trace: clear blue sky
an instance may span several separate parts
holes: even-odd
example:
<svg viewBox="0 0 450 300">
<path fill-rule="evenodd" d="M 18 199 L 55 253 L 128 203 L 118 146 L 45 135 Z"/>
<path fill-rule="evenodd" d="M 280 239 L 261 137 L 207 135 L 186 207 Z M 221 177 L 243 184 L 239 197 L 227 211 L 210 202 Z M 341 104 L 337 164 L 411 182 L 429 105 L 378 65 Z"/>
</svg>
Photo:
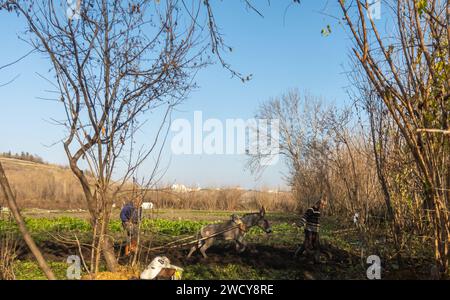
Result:
<svg viewBox="0 0 450 300">
<path fill-rule="evenodd" d="M 196 81 L 200 87 L 190 95 L 186 102 L 179 107 L 173 118 L 191 119 L 195 110 L 202 110 L 204 119 L 213 118 L 224 120 L 228 118 L 240 118 L 247 119 L 253 117 L 259 103 L 293 88 L 304 90 L 338 104 L 349 101 L 345 89 L 349 84 L 344 73 L 348 66 L 349 39 L 335 20 L 320 13 L 327 2 L 326 14 L 340 15 L 335 1 L 301 1 L 302 5 L 293 5 L 286 9 L 290 1 L 270 1 L 270 7 L 265 0 L 258 3 L 265 18 L 245 9 L 242 1 L 236 0 L 219 1 L 216 7 L 217 21 L 221 25 L 226 41 L 235 50 L 227 58 L 234 68 L 245 74 L 252 73 L 254 79 L 244 84 L 236 79 L 232 79 L 229 73 L 219 65 L 210 66 L 199 73 Z M 20 75 L 12 84 L 1 88 L 0 99 L 0 151 L 26 151 L 37 154 L 52 163 L 67 164 L 66 158 L 61 144 L 50 145 L 62 138 L 61 128 L 50 123 L 51 117 L 56 119 L 64 113 L 60 104 L 36 98 L 48 96 L 49 84 L 36 73 L 47 74 L 49 67 L 48 62 L 38 55 L 31 55 L 13 67 L 0 72 L 0 84 Z M 166 147 L 163 166 L 171 163 L 162 181 L 204 186 L 227 186 L 238 185 L 249 188 L 285 186 L 281 174 L 284 169 L 281 163 L 267 169 L 263 176 L 257 180 L 250 173 L 243 171 L 245 156 L 191 155 L 174 156 L 169 152 L 170 147 Z M 23 26 L 17 17 L 2 13 L 0 20 L 0 34 L 2 38 L 0 66 L 19 57 L 31 49 L 26 43 L 17 39 L 17 34 L 23 31 Z M 321 35 L 321 30 L 328 24 L 332 25 L 332 34 L 326 38 Z"/>
</svg>

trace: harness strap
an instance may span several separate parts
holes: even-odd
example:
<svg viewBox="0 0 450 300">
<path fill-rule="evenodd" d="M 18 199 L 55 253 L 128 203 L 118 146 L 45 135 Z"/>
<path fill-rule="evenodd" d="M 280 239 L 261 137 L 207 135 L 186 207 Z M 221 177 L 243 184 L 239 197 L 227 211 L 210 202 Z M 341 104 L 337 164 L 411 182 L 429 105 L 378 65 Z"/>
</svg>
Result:
<svg viewBox="0 0 450 300">
<path fill-rule="evenodd" d="M 233 222 L 238 225 L 239 230 L 240 230 L 244 232 L 248 231 L 247 230 L 247 225 L 246 227 L 245 223 L 243 223 L 241 219 L 236 219 L 238 220 L 234 220 Z"/>
<path fill-rule="evenodd" d="M 141 247 L 150 251 L 158 250 L 163 249 L 167 249 L 180 247 L 197 243 L 201 241 L 209 239 L 228 231 L 232 230 L 236 228 L 241 228 L 241 223 L 245 232 L 246 228 L 245 225 L 241 220 L 240 224 L 227 228 L 221 231 L 215 233 L 209 236 L 200 238 L 195 240 L 180 244 L 176 245 L 172 245 L 179 242 L 194 237 L 192 236 L 191 236 L 176 240 L 161 246 L 149 248 L 142 245 L 139 247 Z"/>
</svg>

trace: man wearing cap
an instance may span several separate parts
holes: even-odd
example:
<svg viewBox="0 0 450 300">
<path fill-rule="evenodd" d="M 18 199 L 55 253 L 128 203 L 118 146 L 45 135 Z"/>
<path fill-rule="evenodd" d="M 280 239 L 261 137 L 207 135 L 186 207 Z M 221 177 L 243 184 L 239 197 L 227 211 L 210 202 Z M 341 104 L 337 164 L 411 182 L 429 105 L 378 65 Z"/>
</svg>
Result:
<svg viewBox="0 0 450 300">
<path fill-rule="evenodd" d="M 141 219 L 142 215 L 142 211 L 140 207 L 138 207 L 137 203 L 130 201 L 123 207 L 121 211 L 120 216 L 122 223 L 123 228 L 127 231 L 127 244 L 125 248 L 125 255 L 127 256 L 131 253 L 135 253 L 137 246 L 137 240 L 139 228 L 139 223 Z"/>
<path fill-rule="evenodd" d="M 298 223 L 294 223 L 299 227 L 305 226 L 304 232 L 305 236 L 303 244 L 297 249 L 294 256 L 302 255 L 305 250 L 315 250 L 315 258 L 316 262 L 319 258 L 320 250 L 319 238 L 320 218 L 320 211 L 324 209 L 326 205 L 326 197 L 324 196 L 321 200 L 317 201 L 312 207 L 308 208 Z"/>
</svg>

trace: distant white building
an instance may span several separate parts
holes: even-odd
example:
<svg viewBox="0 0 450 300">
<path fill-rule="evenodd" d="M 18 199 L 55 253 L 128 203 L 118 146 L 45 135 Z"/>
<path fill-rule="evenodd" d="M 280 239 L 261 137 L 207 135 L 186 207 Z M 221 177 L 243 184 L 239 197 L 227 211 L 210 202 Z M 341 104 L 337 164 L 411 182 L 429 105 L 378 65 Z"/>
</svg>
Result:
<svg viewBox="0 0 450 300">
<path fill-rule="evenodd" d="M 187 192 L 188 190 L 188 189 L 185 185 L 179 184 L 174 184 L 171 186 L 171 190 L 175 191 L 176 192 Z"/>
<path fill-rule="evenodd" d="M 145 210 L 149 210 L 153 209 L 154 205 L 152 202 L 143 202 L 141 206 L 142 209 Z"/>
<path fill-rule="evenodd" d="M 203 188 L 198 184 L 194 185 L 189 187 L 183 184 L 174 184 L 170 186 L 170 188 L 172 191 L 181 193 L 188 192 L 192 192 L 201 191 Z"/>
</svg>

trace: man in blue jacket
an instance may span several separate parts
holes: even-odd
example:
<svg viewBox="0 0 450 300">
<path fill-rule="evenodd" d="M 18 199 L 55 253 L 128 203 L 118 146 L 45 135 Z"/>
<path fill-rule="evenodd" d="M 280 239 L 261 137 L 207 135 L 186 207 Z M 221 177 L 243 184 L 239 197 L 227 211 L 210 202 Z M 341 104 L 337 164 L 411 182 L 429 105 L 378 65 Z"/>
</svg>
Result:
<svg viewBox="0 0 450 300">
<path fill-rule="evenodd" d="M 142 211 L 140 207 L 137 207 L 136 203 L 129 201 L 122 209 L 120 215 L 120 220 L 121 218 L 123 228 L 127 231 L 127 244 L 125 248 L 125 255 L 127 256 L 131 253 L 135 253 L 137 246 L 137 240 L 139 228 L 139 224 L 142 215 Z"/>
</svg>

